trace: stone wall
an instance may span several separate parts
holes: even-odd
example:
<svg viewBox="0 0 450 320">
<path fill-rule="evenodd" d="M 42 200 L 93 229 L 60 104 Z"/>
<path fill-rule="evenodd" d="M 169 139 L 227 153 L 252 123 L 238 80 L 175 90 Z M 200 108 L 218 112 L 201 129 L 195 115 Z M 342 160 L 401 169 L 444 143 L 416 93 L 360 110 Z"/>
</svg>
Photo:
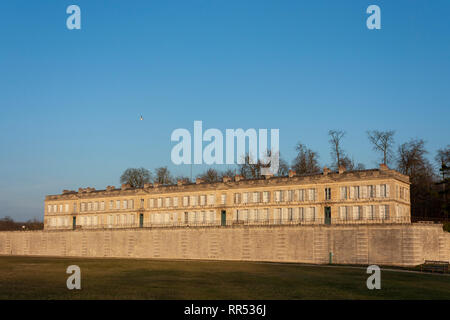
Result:
<svg viewBox="0 0 450 320">
<path fill-rule="evenodd" d="M 0 255 L 31 255 L 54 256 L 146 258 L 165 259 L 202 259 L 256 261 L 293 262 L 323 264 L 329 262 L 329 253 L 333 252 L 333 263 L 346 264 L 371 264 L 409 266 L 421 264 L 425 260 L 437 260 L 450 261 L 450 234 L 442 231 L 442 225 L 417 224 L 361 225 L 262 226 L 208 227 L 190 228 L 168 228 L 111 230 L 0 232 Z"/>
</svg>

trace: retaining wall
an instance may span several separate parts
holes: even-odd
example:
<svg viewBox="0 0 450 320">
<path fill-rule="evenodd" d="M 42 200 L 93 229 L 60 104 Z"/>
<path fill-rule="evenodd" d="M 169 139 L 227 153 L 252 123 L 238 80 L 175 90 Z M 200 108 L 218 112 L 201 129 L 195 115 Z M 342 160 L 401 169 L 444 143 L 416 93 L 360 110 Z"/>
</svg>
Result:
<svg viewBox="0 0 450 320">
<path fill-rule="evenodd" d="M 0 255 L 74 256 L 79 257 L 120 257 L 168 259 L 201 259 L 224 260 L 290 262 L 324 264 L 329 262 L 329 253 L 333 252 L 333 263 L 346 264 L 370 264 L 408 266 L 421 264 L 425 260 L 435 260 L 450 261 L 450 233 L 443 232 L 442 225 L 416 224 L 389 225 L 324 225 L 304 226 L 300 225 L 278 226 L 243 226 L 221 227 L 175 228 L 133 229 L 119 230 L 35 231 L 0 232 Z"/>
</svg>

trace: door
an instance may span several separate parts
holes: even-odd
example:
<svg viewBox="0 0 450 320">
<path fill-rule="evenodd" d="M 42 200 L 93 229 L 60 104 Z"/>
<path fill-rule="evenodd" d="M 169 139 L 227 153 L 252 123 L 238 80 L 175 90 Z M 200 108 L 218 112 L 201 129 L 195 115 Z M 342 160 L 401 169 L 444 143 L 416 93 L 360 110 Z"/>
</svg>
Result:
<svg viewBox="0 0 450 320">
<path fill-rule="evenodd" d="M 226 212 L 227 211 L 223 210 L 221 212 L 221 224 L 222 226 L 226 226 Z"/>
<path fill-rule="evenodd" d="M 143 228 L 144 221 L 144 217 L 142 213 L 139 215 L 139 227 L 142 228 Z"/>
<path fill-rule="evenodd" d="M 72 225 L 74 231 L 76 228 L 76 217 L 73 217 L 73 220 Z"/>
<path fill-rule="evenodd" d="M 324 215 L 325 217 L 325 224 L 330 225 L 331 223 L 331 208 L 329 207 L 325 207 Z"/>
</svg>

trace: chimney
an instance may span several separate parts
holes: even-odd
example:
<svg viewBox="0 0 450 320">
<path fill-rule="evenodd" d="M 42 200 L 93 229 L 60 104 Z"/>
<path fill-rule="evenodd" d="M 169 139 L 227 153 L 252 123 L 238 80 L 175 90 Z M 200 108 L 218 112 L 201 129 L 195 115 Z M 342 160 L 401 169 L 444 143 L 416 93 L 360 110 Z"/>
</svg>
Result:
<svg viewBox="0 0 450 320">
<path fill-rule="evenodd" d="M 381 165 L 380 163 L 380 170 L 383 171 L 389 170 L 388 166 L 386 164 L 382 163 Z"/>
<path fill-rule="evenodd" d="M 183 179 L 179 179 L 178 181 L 177 179 L 177 184 L 178 186 L 182 186 L 184 184 L 184 180 Z"/>
<path fill-rule="evenodd" d="M 235 181 L 237 182 L 243 179 L 244 178 L 240 175 L 236 175 L 235 177 Z"/>
<path fill-rule="evenodd" d="M 106 191 L 111 191 L 115 189 L 115 187 L 113 186 L 107 186 L 106 189 Z"/>
<path fill-rule="evenodd" d="M 323 175 L 326 175 L 324 176 L 328 175 L 328 172 L 329 174 L 331 170 L 325 166 L 324 165 L 323 171 Z"/>
<path fill-rule="evenodd" d="M 291 178 L 295 176 L 295 171 L 291 170 L 290 169 L 288 174 L 289 178 Z"/>
<path fill-rule="evenodd" d="M 231 181 L 231 177 L 227 176 L 223 176 L 222 179 L 222 180 L 224 183 L 229 182 Z"/>
<path fill-rule="evenodd" d="M 341 165 L 339 167 L 339 174 L 341 174 L 345 172 L 346 170 L 345 166 Z"/>
<path fill-rule="evenodd" d="M 196 184 L 200 184 L 204 182 L 204 179 L 200 178 L 197 178 L 196 180 Z"/>
<path fill-rule="evenodd" d="M 126 190 L 131 188 L 131 185 L 129 184 L 122 184 L 121 189 L 122 190 Z"/>
</svg>

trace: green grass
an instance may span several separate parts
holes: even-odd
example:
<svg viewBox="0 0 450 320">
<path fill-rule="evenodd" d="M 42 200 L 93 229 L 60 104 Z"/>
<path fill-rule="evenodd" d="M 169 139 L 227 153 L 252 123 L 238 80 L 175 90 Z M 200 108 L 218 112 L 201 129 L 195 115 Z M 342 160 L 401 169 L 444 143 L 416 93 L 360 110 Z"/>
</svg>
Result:
<svg viewBox="0 0 450 320">
<path fill-rule="evenodd" d="M 12 257 L 2 256 L 0 260 L 0 299 L 450 299 L 450 276 L 401 272 L 397 271 L 381 271 L 381 290 L 367 290 L 366 285 L 367 275 L 364 269 L 357 268 L 308 266 L 293 264 L 276 264 L 243 262 L 167 261 L 122 259 L 49 258 L 45 257 Z M 78 265 L 81 269 L 81 290 L 67 290 L 66 285 L 67 276 L 66 269 L 69 265 Z"/>
</svg>

